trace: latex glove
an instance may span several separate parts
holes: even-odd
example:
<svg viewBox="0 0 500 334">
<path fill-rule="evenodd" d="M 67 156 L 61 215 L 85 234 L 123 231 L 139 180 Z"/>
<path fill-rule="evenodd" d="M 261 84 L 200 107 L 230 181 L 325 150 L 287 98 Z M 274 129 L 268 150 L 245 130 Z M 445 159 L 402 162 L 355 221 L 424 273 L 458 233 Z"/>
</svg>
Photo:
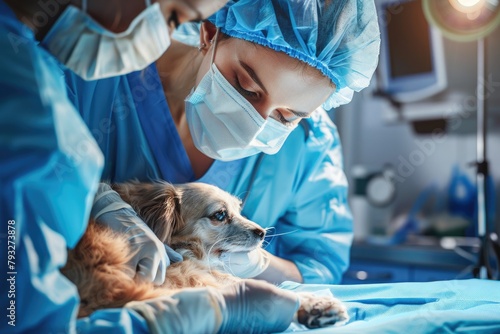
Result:
<svg viewBox="0 0 500 334">
<path fill-rule="evenodd" d="M 183 262 L 183 258 L 181 254 L 180 254 L 170 247 L 168 245 L 164 244 L 165 250 L 166 248 L 167 255 L 171 263 Z"/>
<path fill-rule="evenodd" d="M 297 295 L 290 291 L 280 289 L 271 284 L 262 281 L 246 280 L 234 285 L 225 287 L 223 291 L 211 288 L 195 289 L 187 289 L 168 297 L 160 297 L 146 301 L 129 303 L 124 306 L 135 311 L 145 318 L 151 333 L 155 334 L 162 333 L 259 333 L 280 332 L 286 329 L 290 324 L 299 306 L 299 301 Z"/>
<path fill-rule="evenodd" d="M 263 272 L 270 265 L 270 253 L 261 248 L 258 248 L 249 252 L 228 252 L 224 253 L 220 256 L 220 260 L 222 261 L 227 272 L 242 278 L 252 278 L 257 276 Z"/>
<path fill-rule="evenodd" d="M 131 251 L 135 253 L 129 264 L 131 268 L 135 269 L 140 278 L 158 285 L 163 284 L 165 279 L 166 270 L 170 263 L 182 260 L 181 255 L 177 253 L 158 239 L 154 233 L 137 215 L 130 205 L 122 200 L 118 193 L 113 190 L 107 183 L 100 183 L 94 201 L 91 213 L 91 217 L 98 223 L 106 225 L 115 231 L 126 234 L 131 248 Z"/>
</svg>

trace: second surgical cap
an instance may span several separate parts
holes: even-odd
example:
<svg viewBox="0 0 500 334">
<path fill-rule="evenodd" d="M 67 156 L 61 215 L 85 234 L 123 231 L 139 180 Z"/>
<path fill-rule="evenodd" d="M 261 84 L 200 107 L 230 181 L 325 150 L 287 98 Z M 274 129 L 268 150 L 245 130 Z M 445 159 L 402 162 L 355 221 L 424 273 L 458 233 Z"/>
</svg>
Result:
<svg viewBox="0 0 500 334">
<path fill-rule="evenodd" d="M 354 91 L 359 91 L 368 86 L 377 64 L 380 45 L 380 36 L 375 7 L 372 0 L 233 0 L 208 19 L 228 35 L 249 41 L 287 54 L 319 70 L 336 85 L 336 90 L 323 105 L 326 110 L 351 102 Z"/>
</svg>

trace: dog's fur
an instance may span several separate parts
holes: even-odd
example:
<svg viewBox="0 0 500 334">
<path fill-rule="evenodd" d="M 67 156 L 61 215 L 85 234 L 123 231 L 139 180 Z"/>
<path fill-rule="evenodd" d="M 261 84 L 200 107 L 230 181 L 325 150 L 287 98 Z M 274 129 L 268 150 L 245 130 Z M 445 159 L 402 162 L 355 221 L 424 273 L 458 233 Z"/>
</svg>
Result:
<svg viewBox="0 0 500 334">
<path fill-rule="evenodd" d="M 126 238 L 99 224 L 91 221 L 85 234 L 75 249 L 69 252 L 68 261 L 62 272 L 77 286 L 81 300 L 79 316 L 85 316 L 98 309 L 121 307 L 128 302 L 144 300 L 164 295 L 171 295 L 182 288 L 211 286 L 218 288 L 241 281 L 241 279 L 224 272 L 224 265 L 219 259 L 221 254 L 225 252 L 250 251 L 262 245 L 265 232 L 261 227 L 241 215 L 241 200 L 216 187 L 200 183 L 191 183 L 175 186 L 168 183 L 127 183 L 112 186 L 126 202 L 128 202 L 155 233 L 161 241 L 169 245 L 183 256 L 183 262 L 171 264 L 168 268 L 165 282 L 160 288 L 148 283 L 140 282 L 134 278 L 135 272 L 127 264 L 132 256 Z M 334 298 L 316 297 L 309 294 L 300 294 L 301 306 L 296 315 L 299 322 L 311 328 L 344 323 L 348 320 L 347 312 L 342 304 Z"/>
</svg>

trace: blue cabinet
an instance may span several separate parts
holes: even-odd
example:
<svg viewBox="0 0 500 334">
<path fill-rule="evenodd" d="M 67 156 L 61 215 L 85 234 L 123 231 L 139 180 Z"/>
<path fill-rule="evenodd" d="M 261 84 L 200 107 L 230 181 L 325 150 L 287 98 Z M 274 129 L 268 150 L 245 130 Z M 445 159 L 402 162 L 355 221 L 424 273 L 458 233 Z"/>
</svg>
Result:
<svg viewBox="0 0 500 334">
<path fill-rule="evenodd" d="M 362 244 L 354 244 L 351 251 L 351 264 L 348 270 L 344 273 L 342 284 L 365 284 L 399 282 L 424 282 L 440 280 L 463 279 L 472 278 L 471 270 L 474 262 L 466 259 L 458 255 L 453 250 L 445 250 L 438 247 L 421 247 L 400 245 L 396 246 L 386 246 Z M 471 249 L 471 255 L 475 253 Z"/>
<path fill-rule="evenodd" d="M 369 262 L 357 261 L 352 263 L 348 270 L 344 275 L 342 283 L 345 284 L 368 284 L 392 282 L 404 282 L 410 281 L 410 271 L 403 266 L 386 264 L 382 265 L 378 264 L 379 265 Z"/>
</svg>

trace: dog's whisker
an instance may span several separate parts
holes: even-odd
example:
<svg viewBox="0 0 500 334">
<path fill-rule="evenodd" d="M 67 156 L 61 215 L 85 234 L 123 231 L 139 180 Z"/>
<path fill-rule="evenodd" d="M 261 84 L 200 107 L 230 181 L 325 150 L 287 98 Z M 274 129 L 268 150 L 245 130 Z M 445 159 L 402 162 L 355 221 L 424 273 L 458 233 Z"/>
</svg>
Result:
<svg viewBox="0 0 500 334">
<path fill-rule="evenodd" d="M 276 228 L 272 226 L 270 227 L 264 228 L 264 230 L 266 234 L 266 236 L 268 236 L 270 232 L 271 231 L 275 231 L 276 229 Z"/>
<path fill-rule="evenodd" d="M 266 237 L 269 237 L 267 236 L 272 237 L 281 236 L 293 233 L 300 231 L 298 229 L 293 231 L 282 233 L 280 233 L 269 235 L 266 234 Z"/>
<path fill-rule="evenodd" d="M 266 238 L 263 242 L 264 244 L 264 242 L 268 243 L 262 248 L 264 249 L 273 241 L 275 237 L 280 236 L 281 236 L 297 232 L 300 230 L 295 230 L 293 231 L 283 233 L 269 234 L 266 233 Z M 270 227 L 265 229 L 266 231 L 271 229 L 275 229 L 274 227 Z M 270 238 L 269 239 L 269 240 L 266 239 Z"/>
<path fill-rule="evenodd" d="M 272 226 L 270 227 L 268 227 L 264 228 L 265 234 L 265 236 L 266 238 L 270 236 L 272 237 L 274 235 L 270 234 L 269 235 L 269 231 L 276 230 L 276 228 Z M 266 241 L 265 238 L 264 241 Z"/>
</svg>

